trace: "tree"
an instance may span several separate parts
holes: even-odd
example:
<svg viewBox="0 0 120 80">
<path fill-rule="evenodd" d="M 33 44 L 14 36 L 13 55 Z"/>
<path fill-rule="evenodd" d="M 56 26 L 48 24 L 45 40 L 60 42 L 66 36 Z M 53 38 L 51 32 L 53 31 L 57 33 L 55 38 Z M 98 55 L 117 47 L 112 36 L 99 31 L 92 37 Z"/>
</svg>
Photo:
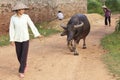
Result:
<svg viewBox="0 0 120 80">
<path fill-rule="evenodd" d="M 120 11 L 120 6 L 119 8 L 120 2 L 120 0 L 106 0 L 106 2 L 105 2 L 108 7 L 112 10 L 112 12 L 116 11 Z"/>
<path fill-rule="evenodd" d="M 107 0 L 99 0 L 101 1 L 103 5 L 105 5 L 105 1 Z"/>
<path fill-rule="evenodd" d="M 100 1 L 101 0 L 88 0 L 88 12 L 91 13 L 98 13 L 102 14 L 103 12 L 101 8 L 102 4 Z"/>
<path fill-rule="evenodd" d="M 120 32 L 120 16 L 119 19 L 117 22 L 115 29 L 116 32 Z"/>
</svg>

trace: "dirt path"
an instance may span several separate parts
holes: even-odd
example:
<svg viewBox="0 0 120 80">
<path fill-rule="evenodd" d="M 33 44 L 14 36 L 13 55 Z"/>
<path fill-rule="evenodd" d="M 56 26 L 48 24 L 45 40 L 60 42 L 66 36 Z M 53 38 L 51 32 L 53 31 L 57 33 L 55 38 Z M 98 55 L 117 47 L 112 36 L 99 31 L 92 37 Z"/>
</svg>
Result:
<svg viewBox="0 0 120 80">
<path fill-rule="evenodd" d="M 90 18 L 91 26 L 91 31 L 88 37 L 87 38 L 87 49 L 85 50 L 82 49 L 82 39 L 79 46 L 79 51 L 80 55 L 78 56 L 74 56 L 68 49 L 66 45 L 66 37 L 61 37 L 60 34 L 58 34 L 45 38 L 41 41 L 40 41 L 37 39 L 35 39 L 30 42 L 30 46 L 28 60 L 28 70 L 25 75 L 25 78 L 22 80 L 115 80 L 115 78 L 110 74 L 101 60 L 101 55 L 105 53 L 105 51 L 101 48 L 100 43 L 100 39 L 107 34 L 113 32 L 114 28 L 114 24 L 106 29 L 105 28 L 102 24 L 103 24 L 103 18 L 97 18 L 93 19 L 93 16 L 89 15 L 87 16 Z M 14 47 L 10 46 L 8 46 L 0 48 L 0 80 L 20 80 L 20 78 L 18 76 L 18 65 L 19 67 L 18 61 L 17 61 L 15 52 Z"/>
</svg>

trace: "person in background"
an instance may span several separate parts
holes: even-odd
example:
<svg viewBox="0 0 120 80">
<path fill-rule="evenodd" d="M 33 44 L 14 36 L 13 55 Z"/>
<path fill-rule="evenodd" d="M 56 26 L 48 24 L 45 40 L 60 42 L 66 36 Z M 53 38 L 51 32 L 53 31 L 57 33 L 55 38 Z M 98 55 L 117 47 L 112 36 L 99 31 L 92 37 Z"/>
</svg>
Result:
<svg viewBox="0 0 120 80">
<path fill-rule="evenodd" d="M 111 10 L 109 9 L 104 5 L 105 6 L 102 6 L 104 12 L 105 18 L 105 25 L 108 25 L 108 23 L 110 27 L 111 25 Z"/>
<path fill-rule="evenodd" d="M 41 35 L 40 34 L 32 21 L 29 16 L 30 15 L 24 14 L 25 10 L 29 9 L 30 8 L 26 6 L 26 5 L 19 1 L 20 2 L 15 3 L 17 4 L 12 8 L 12 11 L 17 12 L 11 17 L 10 22 L 9 29 L 9 33 L 11 45 L 15 46 L 17 57 L 18 60 L 20 64 L 19 69 L 19 75 L 22 79 L 24 76 L 24 75 L 27 65 L 27 58 L 29 46 L 29 35 L 28 26 L 30 27 L 35 37 L 41 38 L 43 36 Z"/>
<path fill-rule="evenodd" d="M 57 16 L 57 17 L 59 20 L 63 20 L 64 19 L 64 15 L 63 15 L 62 11 L 58 11 Z"/>
</svg>

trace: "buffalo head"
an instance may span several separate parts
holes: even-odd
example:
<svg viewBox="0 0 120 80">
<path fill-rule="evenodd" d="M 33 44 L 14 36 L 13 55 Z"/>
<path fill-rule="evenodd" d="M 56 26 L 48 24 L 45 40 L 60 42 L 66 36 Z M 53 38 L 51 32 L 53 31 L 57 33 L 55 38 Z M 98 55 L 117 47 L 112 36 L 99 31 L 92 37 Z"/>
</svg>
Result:
<svg viewBox="0 0 120 80">
<path fill-rule="evenodd" d="M 67 36 L 67 41 L 71 41 L 73 38 L 75 34 L 77 29 L 82 27 L 84 24 L 82 21 L 81 23 L 77 25 L 71 24 L 66 25 L 68 26 L 60 25 L 64 30 L 61 35 L 62 36 L 68 35 Z"/>
</svg>

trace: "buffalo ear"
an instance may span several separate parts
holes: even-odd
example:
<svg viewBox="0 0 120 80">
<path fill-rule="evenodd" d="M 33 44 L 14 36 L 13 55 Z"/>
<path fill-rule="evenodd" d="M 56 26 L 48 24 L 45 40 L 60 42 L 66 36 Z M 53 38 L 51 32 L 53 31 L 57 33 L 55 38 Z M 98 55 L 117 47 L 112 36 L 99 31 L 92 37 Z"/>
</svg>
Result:
<svg viewBox="0 0 120 80">
<path fill-rule="evenodd" d="M 68 28 L 63 24 L 59 25 L 65 30 Z"/>
<path fill-rule="evenodd" d="M 75 25 L 74 24 L 74 28 L 78 28 L 83 26 L 84 24 L 82 21 L 81 24 Z"/>
</svg>

